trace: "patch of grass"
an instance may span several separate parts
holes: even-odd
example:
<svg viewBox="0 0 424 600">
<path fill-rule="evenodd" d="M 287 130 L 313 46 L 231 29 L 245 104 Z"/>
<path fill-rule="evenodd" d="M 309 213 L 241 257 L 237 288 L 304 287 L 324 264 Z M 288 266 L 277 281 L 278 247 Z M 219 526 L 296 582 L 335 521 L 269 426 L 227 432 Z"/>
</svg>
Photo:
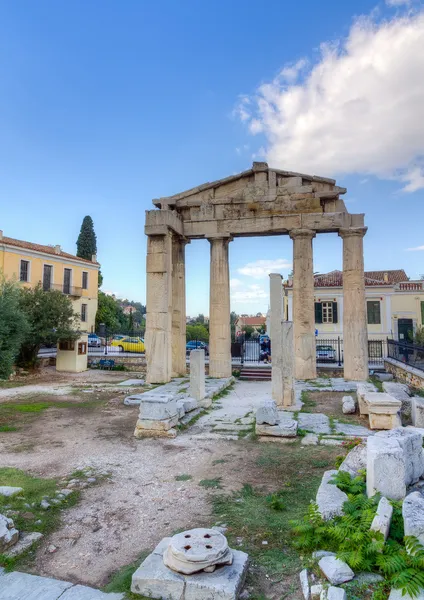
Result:
<svg viewBox="0 0 424 600">
<path fill-rule="evenodd" d="M 411 390 L 413 396 L 417 396 L 424 397 L 424 390 L 422 389 L 412 387 Z"/>
<path fill-rule="evenodd" d="M 315 468 L 326 468 L 332 465 L 331 464 L 328 460 L 312 460 L 311 462 L 311 466 Z"/>
<path fill-rule="evenodd" d="M 204 409 L 192 418 L 191 420 L 184 424 L 180 422 L 177 426 L 178 431 L 183 431 L 187 430 L 190 426 L 194 425 L 200 418 L 209 412 L 208 410 Z"/>
<path fill-rule="evenodd" d="M 221 483 L 222 477 L 217 477 L 219 478 L 211 479 L 206 479 L 199 481 L 199 485 L 206 488 L 218 489 L 222 489 Z"/>
<path fill-rule="evenodd" d="M 187 481 L 192 479 L 192 476 L 187 474 L 183 474 L 175 476 L 175 480 L 178 481 Z"/>
<path fill-rule="evenodd" d="M 5 424 L 7 425 L 0 425 L 0 432 L 13 432 L 18 430 L 18 428 L 14 426 L 12 426 Z"/>
<path fill-rule="evenodd" d="M 0 410 L 4 411 L 13 412 L 22 412 L 37 413 L 45 410 L 51 407 L 51 404 L 47 402 L 33 402 L 35 403 L 21 404 L 5 404 L 1 406 Z"/>
<path fill-rule="evenodd" d="M 332 433 L 336 433 L 336 425 L 335 420 L 333 416 L 329 416 L 329 425 Z"/>
<path fill-rule="evenodd" d="M 216 466 L 215 465 L 227 463 L 229 461 L 226 459 L 217 459 L 213 461 L 212 462 L 212 466 Z"/>
<path fill-rule="evenodd" d="M 230 394 L 234 386 L 234 383 L 232 383 L 232 384 L 217 394 L 212 397 L 214 398 L 212 398 L 214 402 Z"/>
<path fill-rule="evenodd" d="M 377 389 L 377 391 L 382 393 L 384 392 L 383 388 L 383 384 L 380 380 L 373 376 L 372 376 L 367 380 L 371 383 L 374 384 Z"/>
<path fill-rule="evenodd" d="M 10 381 L 0 380 L 0 389 L 12 389 L 17 387 L 21 387 L 29 384 L 27 383 L 29 382 L 15 381 Z"/>
<path fill-rule="evenodd" d="M 315 401 L 311 399 L 307 391 L 304 389 L 301 393 L 301 402 L 303 402 L 303 404 L 300 412 L 312 412 L 309 410 L 317 405 Z"/>
<path fill-rule="evenodd" d="M 133 574 L 144 560 L 149 556 L 149 551 L 143 551 L 140 555 L 137 560 L 132 563 L 121 568 L 112 575 L 110 581 L 103 589 L 106 593 L 126 593 L 126 598 L 129 600 L 149 600 L 144 596 L 137 595 L 131 593 L 131 582 Z"/>
</svg>

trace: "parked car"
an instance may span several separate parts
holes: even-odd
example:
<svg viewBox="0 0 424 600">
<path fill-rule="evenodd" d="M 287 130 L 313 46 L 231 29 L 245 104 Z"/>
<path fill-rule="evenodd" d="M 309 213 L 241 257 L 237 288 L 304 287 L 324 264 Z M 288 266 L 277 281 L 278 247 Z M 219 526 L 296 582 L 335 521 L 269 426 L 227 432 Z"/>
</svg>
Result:
<svg viewBox="0 0 424 600">
<path fill-rule="evenodd" d="M 145 348 L 144 339 L 140 337 L 120 336 L 119 335 L 120 339 L 113 339 L 109 346 L 118 347 L 121 352 L 134 352 L 141 353 L 145 352 Z"/>
<path fill-rule="evenodd" d="M 101 341 L 100 337 L 93 333 L 88 335 L 88 346 L 91 347 L 95 347 L 100 348 L 101 346 Z"/>
<path fill-rule="evenodd" d="M 189 353 L 193 350 L 197 349 L 201 349 L 205 350 L 205 355 L 208 355 L 209 352 L 208 345 L 202 341 L 192 340 L 186 343 L 186 352 Z"/>
<path fill-rule="evenodd" d="M 316 357 L 317 361 L 326 362 L 335 362 L 336 358 L 336 352 L 331 345 L 317 345 L 316 350 Z"/>
</svg>

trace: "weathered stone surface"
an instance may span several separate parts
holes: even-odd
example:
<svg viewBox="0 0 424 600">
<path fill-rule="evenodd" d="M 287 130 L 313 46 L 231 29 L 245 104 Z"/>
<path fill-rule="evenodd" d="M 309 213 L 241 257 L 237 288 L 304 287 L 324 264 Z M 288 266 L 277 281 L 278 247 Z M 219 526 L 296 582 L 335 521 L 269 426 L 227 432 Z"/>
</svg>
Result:
<svg viewBox="0 0 424 600">
<path fill-rule="evenodd" d="M 319 439 L 318 435 L 310 433 L 308 433 L 302 438 L 301 443 L 301 444 L 306 446 L 309 445 L 317 445 L 319 441 Z"/>
<path fill-rule="evenodd" d="M 401 427 L 388 431 L 376 433 L 376 438 L 385 439 L 396 440 L 401 448 L 403 452 L 405 463 L 405 482 L 407 486 L 417 482 L 424 473 L 423 436 L 419 431 Z"/>
<path fill-rule="evenodd" d="M 157 599 L 165 598 L 171 600 L 182 600 L 184 596 L 185 580 L 184 576 L 174 572 L 164 565 L 162 555 L 151 553 L 143 562 L 135 572 L 132 577 L 131 591 L 134 593 Z"/>
<path fill-rule="evenodd" d="M 393 508 L 387 499 L 383 496 L 379 502 L 376 514 L 372 522 L 370 530 L 374 531 L 379 532 L 383 535 L 385 540 L 387 540 L 389 534 L 392 516 L 393 512 Z"/>
<path fill-rule="evenodd" d="M 273 425 L 277 425 L 279 421 L 279 416 L 276 402 L 273 400 L 264 400 L 259 407 L 256 412 L 256 424 L 259 425 L 264 424 Z"/>
<path fill-rule="evenodd" d="M 210 243 L 210 296 L 209 345 L 209 373 L 212 377 L 223 378 L 230 377 L 232 372 L 231 357 L 231 332 L 229 315 L 230 311 L 229 259 L 229 248 L 230 236 L 226 234 L 207 236 Z"/>
<path fill-rule="evenodd" d="M 320 600 L 321 594 L 323 591 L 323 586 L 320 584 L 316 584 L 311 586 L 311 600 Z"/>
<path fill-rule="evenodd" d="M 368 407 L 369 420 L 371 429 L 392 429 L 401 426 L 400 413 L 401 405 L 401 401 L 396 399 L 388 394 L 385 393 L 369 392 L 365 394 L 365 402 Z"/>
<path fill-rule="evenodd" d="M 354 396 L 344 396 L 342 399 L 342 412 L 345 414 L 352 414 L 356 412 L 356 403 L 353 397 Z"/>
<path fill-rule="evenodd" d="M 319 512 L 324 520 L 329 520 L 337 516 L 341 516 L 343 513 L 343 505 L 348 499 L 347 495 L 335 485 L 328 482 L 337 474 L 336 470 L 325 471 L 315 499 L 317 504 Z"/>
<path fill-rule="evenodd" d="M 373 584 L 378 583 L 384 580 L 384 577 L 377 573 L 363 572 L 356 574 L 354 580 L 358 582 L 360 584 Z"/>
<path fill-rule="evenodd" d="M 203 400 L 206 392 L 205 383 L 205 351 L 202 349 L 195 349 L 190 354 L 190 385 L 189 392 L 191 397 L 198 401 Z"/>
<path fill-rule="evenodd" d="M 344 589 L 337 587 L 333 586 L 330 586 L 327 591 L 327 600 L 346 600 L 347 598 L 346 592 Z"/>
<path fill-rule="evenodd" d="M 237 600 L 244 583 L 247 572 L 248 562 L 248 555 L 242 551 L 232 550 L 233 556 L 233 564 L 218 568 L 212 573 L 199 573 L 185 577 L 186 583 L 184 600 Z"/>
<path fill-rule="evenodd" d="M 416 595 L 414 599 L 408 594 L 404 595 L 402 594 L 402 590 L 398 589 L 392 589 L 388 600 L 424 600 L 424 590 L 421 591 L 417 597 Z"/>
<path fill-rule="evenodd" d="M 1 514 L 0 515 L 0 553 L 1 553 L 12 546 L 17 543 L 19 536 L 19 532 L 14 526 L 13 520 Z"/>
<path fill-rule="evenodd" d="M 347 472 L 353 477 L 356 477 L 359 473 L 360 470 L 366 470 L 367 466 L 367 449 L 366 444 L 360 444 L 352 449 L 348 454 L 340 466 L 339 470 Z"/>
<path fill-rule="evenodd" d="M 331 430 L 328 417 L 326 415 L 317 413 L 318 414 L 310 413 L 299 413 L 298 418 L 298 424 L 301 429 L 317 434 L 330 434 Z"/>
<path fill-rule="evenodd" d="M 367 437 L 373 433 L 370 430 L 360 425 L 351 424 L 347 423 L 342 423 L 334 421 L 336 433 L 340 433 L 346 435 L 358 437 Z"/>
<path fill-rule="evenodd" d="M 424 428 L 424 398 L 422 397 L 415 396 L 411 399 L 412 401 L 412 425 L 420 428 Z"/>
<path fill-rule="evenodd" d="M 365 400 L 365 394 L 371 392 L 377 392 L 376 388 L 373 383 L 365 382 L 360 382 L 357 387 L 357 397 L 359 409 L 361 415 L 368 415 L 368 406 Z"/>
<path fill-rule="evenodd" d="M 375 378 L 382 382 L 385 382 L 392 381 L 394 377 L 391 373 L 380 373 L 378 372 L 374 374 L 374 376 Z"/>
<path fill-rule="evenodd" d="M 264 424 L 260 425 L 256 424 L 256 434 L 264 436 L 290 437 L 296 437 L 298 425 L 297 421 L 293 420 L 285 420 L 276 425 L 270 425 Z"/>
<path fill-rule="evenodd" d="M 137 386 L 143 386 L 145 382 L 144 379 L 129 379 L 122 382 L 118 383 L 118 386 L 126 387 Z"/>
<path fill-rule="evenodd" d="M 418 492 L 413 492 L 406 497 L 403 503 L 402 511 L 404 522 L 405 536 L 415 536 L 424 546 L 424 497 Z"/>
<path fill-rule="evenodd" d="M 272 398 L 278 406 L 283 406 L 284 394 L 284 379 L 283 372 L 284 368 L 283 359 L 283 334 L 282 329 L 283 313 L 282 290 L 282 276 L 278 273 L 269 273 L 270 283 L 270 329 L 269 333 L 271 341 L 272 353 L 272 371 L 271 392 Z M 262 422 L 274 425 L 277 421 L 272 422 L 264 421 Z"/>
<path fill-rule="evenodd" d="M 118 593 L 105 593 L 99 590 L 81 585 L 74 585 L 66 590 L 62 596 L 60 596 L 60 600 L 122 600 L 125 598 L 124 594 Z"/>
<path fill-rule="evenodd" d="M 0 496 L 7 497 L 13 497 L 23 492 L 23 488 L 18 487 L 6 486 L 0 486 Z"/>
<path fill-rule="evenodd" d="M 171 438 L 175 438 L 177 435 L 177 430 L 173 428 L 166 430 L 150 429 L 138 428 L 137 425 L 133 435 L 138 439 L 145 438 L 160 437 Z"/>
<path fill-rule="evenodd" d="M 324 557 L 329 556 L 335 556 L 337 555 L 333 552 L 321 550 L 317 551 L 314 551 L 312 554 L 312 558 L 315 560 L 319 560 Z"/>
<path fill-rule="evenodd" d="M 11 547 L 6 553 L 8 557 L 14 557 L 18 556 L 22 554 L 36 542 L 43 538 L 43 534 L 38 532 L 33 532 L 31 533 L 22 533 L 16 544 Z"/>
<path fill-rule="evenodd" d="M 323 557 L 318 563 L 320 568 L 324 575 L 327 579 L 332 585 L 339 585 L 346 582 L 351 580 L 354 576 L 354 572 L 352 570 L 347 564 L 333 556 Z"/>
<path fill-rule="evenodd" d="M 408 386 L 405 384 L 396 382 L 388 381 L 383 381 L 383 390 L 388 394 L 396 399 L 401 401 L 410 399 L 410 396 L 408 392 Z"/>
<path fill-rule="evenodd" d="M 0 600 L 57 600 L 65 590 L 69 589 L 73 584 L 69 582 L 17 572 L 11 572 L 3 575 L 1 579 L 0 592 Z"/>
<path fill-rule="evenodd" d="M 328 446 L 341 446 L 343 445 L 343 441 L 338 439 L 330 438 L 321 438 L 320 443 L 321 445 Z"/>
<path fill-rule="evenodd" d="M 405 497 L 406 490 L 406 486 L 405 482 L 406 472 L 404 453 L 397 440 L 392 438 L 383 438 L 376 435 L 368 438 L 367 443 L 367 493 L 369 497 L 379 492 L 386 497 L 392 500 L 399 500 Z"/>
<path fill-rule="evenodd" d="M 170 419 L 177 415 L 176 397 L 172 394 L 152 394 L 146 393 L 142 395 L 140 406 L 139 419 L 160 420 Z"/>
<path fill-rule="evenodd" d="M 179 419 L 177 414 L 172 419 L 158 420 L 138 419 L 136 425 L 137 429 L 141 430 L 145 429 L 146 430 L 151 430 L 166 431 L 174 427 L 178 424 Z"/>
<path fill-rule="evenodd" d="M 196 410 L 198 407 L 198 402 L 194 398 L 188 397 L 182 400 L 185 413 L 187 413 Z"/>
<path fill-rule="evenodd" d="M 181 398 L 180 400 L 177 400 L 177 405 L 178 419 L 180 419 L 185 416 L 184 402 Z"/>
<path fill-rule="evenodd" d="M 287 321 L 282 321 L 282 339 L 283 361 L 283 403 L 284 407 L 289 407 L 295 405 L 295 365 L 294 342 L 294 333 L 293 322 Z"/>
<path fill-rule="evenodd" d="M 305 600 L 309 600 L 310 598 L 310 589 L 308 575 L 308 569 L 304 569 L 300 572 L 299 576 L 302 590 L 303 596 Z"/>
<path fill-rule="evenodd" d="M 232 554 L 225 536 L 216 530 L 201 528 L 197 528 L 174 535 L 171 539 L 163 555 L 164 564 L 176 572 L 187 576 L 213 566 L 225 564 L 231 564 L 233 559 Z"/>
</svg>

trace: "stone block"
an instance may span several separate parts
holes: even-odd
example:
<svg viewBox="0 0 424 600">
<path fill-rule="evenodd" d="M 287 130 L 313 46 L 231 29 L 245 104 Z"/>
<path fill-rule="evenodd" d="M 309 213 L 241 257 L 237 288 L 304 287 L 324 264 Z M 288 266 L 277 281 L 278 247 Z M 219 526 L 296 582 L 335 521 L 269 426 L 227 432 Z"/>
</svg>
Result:
<svg viewBox="0 0 424 600">
<path fill-rule="evenodd" d="M 81 585 L 74 585 L 66 590 L 63 595 L 60 596 L 60 600 L 124 600 L 125 597 L 123 593 L 105 593 L 97 589 Z"/>
<path fill-rule="evenodd" d="M 147 438 L 163 437 L 166 438 L 175 438 L 177 435 L 177 430 L 173 428 L 167 430 L 149 429 L 139 428 L 137 425 L 134 432 L 134 436 L 138 439 Z"/>
<path fill-rule="evenodd" d="M 182 400 L 185 413 L 187 413 L 197 409 L 198 407 L 198 403 L 196 399 L 189 397 L 186 398 Z"/>
<path fill-rule="evenodd" d="M 424 475 L 423 436 L 421 432 L 412 429 L 400 427 L 389 431 L 376 433 L 376 437 L 384 439 L 396 440 L 404 453 L 405 467 L 405 482 L 407 486 L 417 482 Z"/>
<path fill-rule="evenodd" d="M 374 376 L 377 379 L 382 382 L 387 382 L 392 381 L 394 377 L 393 374 L 389 373 L 375 373 Z"/>
<path fill-rule="evenodd" d="M 385 393 L 369 392 L 365 394 L 365 402 L 368 407 L 369 420 L 371 429 L 392 429 L 401 426 L 400 411 L 402 403 L 390 395 Z"/>
<path fill-rule="evenodd" d="M 419 428 L 424 428 L 424 397 L 415 396 L 411 398 L 412 402 L 412 425 Z"/>
<path fill-rule="evenodd" d="M 357 398 L 359 409 L 361 415 L 368 415 L 368 406 L 365 400 L 365 394 L 371 392 L 376 392 L 375 385 L 368 382 L 362 382 L 357 385 Z"/>
<path fill-rule="evenodd" d="M 5 486 L 0 486 L 0 496 L 7 497 L 13 497 L 22 493 L 23 492 L 23 488 L 19 487 Z"/>
<path fill-rule="evenodd" d="M 297 421 L 293 420 L 285 420 L 276 425 L 270 425 L 264 424 L 260 425 L 256 424 L 256 434 L 262 436 L 268 436 L 287 437 L 289 438 L 296 437 L 298 425 Z"/>
<path fill-rule="evenodd" d="M 14 526 L 13 520 L 1 514 L 0 515 L 0 554 L 15 544 L 16 544 L 19 538 L 19 532 Z"/>
<path fill-rule="evenodd" d="M 392 589 L 392 590 L 388 599 L 389 600 L 424 600 L 424 590 L 420 591 L 418 595 L 413 598 L 408 594 L 404 595 L 402 594 L 402 590 L 398 589 Z"/>
<path fill-rule="evenodd" d="M 393 508 L 389 501 L 383 496 L 379 502 L 376 514 L 372 522 L 370 529 L 373 531 L 379 532 L 383 535 L 385 540 L 387 540 L 389 534 L 393 511 Z"/>
<path fill-rule="evenodd" d="M 369 497 L 379 492 L 384 496 L 392 500 L 399 500 L 405 497 L 406 491 L 405 477 L 406 471 L 404 454 L 397 440 L 392 438 L 383 438 L 376 435 L 368 438 L 367 443 L 367 493 Z"/>
<path fill-rule="evenodd" d="M 330 520 L 337 516 L 341 516 L 343 513 L 343 505 L 348 499 L 347 495 L 335 485 L 328 482 L 337 474 L 336 470 L 325 471 L 322 481 L 318 489 L 316 500 L 320 514 L 324 520 Z"/>
<path fill-rule="evenodd" d="M 273 400 L 264 400 L 261 404 L 257 410 L 256 415 L 256 424 L 259 425 L 265 424 L 272 425 L 277 425 L 279 421 L 279 416 L 276 402 Z"/>
<path fill-rule="evenodd" d="M 1 579 L 0 592 L 0 600 L 57 600 L 61 597 L 65 590 L 69 589 L 73 584 L 69 582 L 54 579 L 46 577 L 42 577 L 14 571 L 3 575 Z"/>
<path fill-rule="evenodd" d="M 345 414 L 352 414 L 356 412 L 356 403 L 353 397 L 354 396 L 344 396 L 342 400 L 342 412 Z"/>
<path fill-rule="evenodd" d="M 178 419 L 181 419 L 185 414 L 184 403 L 182 399 L 178 400 L 177 401 L 177 407 L 178 415 Z"/>
<path fill-rule="evenodd" d="M 308 569 L 304 569 L 300 572 L 299 576 L 302 590 L 303 596 L 305 600 L 310 600 L 310 589 L 308 575 Z"/>
<path fill-rule="evenodd" d="M 185 580 L 184 576 L 174 572 L 164 565 L 162 555 L 151 553 L 143 562 L 135 572 L 132 577 L 131 591 L 136 594 L 140 594 L 149 598 L 160 599 L 164 598 L 168 600 L 183 600 L 184 596 Z"/>
<path fill-rule="evenodd" d="M 141 429 L 163 431 L 167 431 L 174 427 L 178 424 L 178 415 L 177 415 L 171 419 L 160 420 L 138 419 L 137 421 L 136 428 Z"/>
<path fill-rule="evenodd" d="M 408 392 L 408 386 L 405 384 L 396 382 L 388 381 L 383 381 L 383 388 L 384 392 L 388 394 L 398 400 L 401 401 L 410 399 L 410 396 Z"/>
<path fill-rule="evenodd" d="M 388 430 L 396 428 L 402 425 L 401 419 L 399 414 L 393 414 L 389 415 L 385 414 L 376 414 L 370 413 L 369 418 L 370 428 L 373 430 Z"/>
<path fill-rule="evenodd" d="M 404 523 L 405 536 L 415 536 L 421 543 L 424 547 L 424 497 L 418 492 L 413 492 L 406 497 L 403 503 L 402 511 Z"/>
<path fill-rule="evenodd" d="M 205 351 L 202 349 L 195 349 L 190 354 L 190 396 L 198 401 L 203 400 L 206 394 L 205 383 Z"/>
<path fill-rule="evenodd" d="M 237 600 L 243 586 L 247 572 L 248 562 L 248 555 L 242 551 L 232 550 L 233 556 L 233 564 L 217 568 L 213 573 L 199 573 L 185 577 L 186 583 L 184 600 Z"/>
<path fill-rule="evenodd" d="M 171 419 L 178 414 L 175 396 L 174 394 L 154 394 L 144 393 L 141 398 L 139 417 L 142 421 L 143 419 L 152 420 L 162 420 Z"/>
<path fill-rule="evenodd" d="M 30 533 L 22 533 L 19 539 L 16 544 L 7 551 L 6 554 L 9 557 L 14 557 L 19 556 L 25 552 L 36 542 L 43 538 L 43 534 L 38 532 L 34 532 Z"/>
<path fill-rule="evenodd" d="M 300 428 L 309 432 L 317 434 L 331 434 L 331 429 L 329 419 L 326 415 L 317 413 L 318 414 L 310 413 L 299 413 L 298 418 L 298 424 Z"/>
<path fill-rule="evenodd" d="M 302 439 L 300 444 L 306 446 L 311 445 L 317 445 L 319 441 L 319 439 L 318 435 L 310 433 L 307 433 Z"/>
<path fill-rule="evenodd" d="M 330 586 L 327 591 L 327 600 L 347 600 L 347 596 L 345 590 L 341 588 L 333 586 Z"/>
<path fill-rule="evenodd" d="M 321 559 L 318 564 L 322 572 L 329 582 L 333 585 L 339 585 L 353 579 L 354 573 L 350 567 L 344 562 L 337 558 L 333 556 L 328 556 Z"/>
<path fill-rule="evenodd" d="M 345 423 L 340 423 L 336 420 L 334 421 L 335 429 L 337 434 L 343 434 L 348 436 L 361 437 L 367 437 L 373 433 L 370 430 L 362 426 L 353 424 Z"/>
<path fill-rule="evenodd" d="M 311 600 L 320 600 L 321 594 L 323 591 L 323 586 L 320 584 L 316 584 L 311 586 Z"/>
</svg>

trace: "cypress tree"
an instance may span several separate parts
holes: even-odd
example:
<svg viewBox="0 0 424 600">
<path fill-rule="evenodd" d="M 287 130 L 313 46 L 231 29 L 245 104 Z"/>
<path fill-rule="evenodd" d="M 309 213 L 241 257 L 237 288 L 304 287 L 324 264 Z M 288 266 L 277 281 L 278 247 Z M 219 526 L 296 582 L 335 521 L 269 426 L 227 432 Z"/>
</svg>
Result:
<svg viewBox="0 0 424 600">
<path fill-rule="evenodd" d="M 97 250 L 96 235 L 94 231 L 94 226 L 92 218 L 89 216 L 85 216 L 82 223 L 79 235 L 77 241 L 77 256 L 84 259 L 91 260 L 93 255 L 97 254 Z"/>
</svg>

